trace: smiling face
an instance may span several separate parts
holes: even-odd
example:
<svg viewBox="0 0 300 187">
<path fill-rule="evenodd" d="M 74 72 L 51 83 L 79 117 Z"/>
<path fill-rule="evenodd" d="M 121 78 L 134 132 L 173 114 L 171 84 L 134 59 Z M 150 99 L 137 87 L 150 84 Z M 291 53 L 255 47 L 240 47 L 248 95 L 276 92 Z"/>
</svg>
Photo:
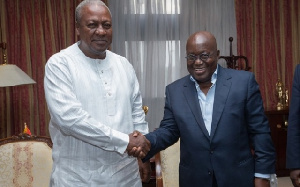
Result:
<svg viewBox="0 0 300 187">
<path fill-rule="evenodd" d="M 83 52 L 87 56 L 91 58 L 98 59 L 96 58 L 104 59 L 106 56 L 106 50 L 110 45 L 112 41 L 112 26 L 111 15 L 109 11 L 105 6 L 94 3 L 92 4 L 88 4 L 82 7 L 80 12 L 81 16 L 76 25 L 76 31 L 78 36 L 79 34 L 81 41 L 79 47 Z"/>
<path fill-rule="evenodd" d="M 217 49 L 217 45 L 215 37 L 210 33 L 205 31 L 201 31 L 191 35 L 187 41 L 186 48 L 186 55 L 189 56 L 197 56 L 197 57 L 194 61 L 194 59 L 187 58 L 187 67 L 188 71 L 198 83 L 200 86 L 206 84 L 211 84 L 211 77 L 217 67 L 217 63 L 219 56 L 219 52 Z M 202 55 L 204 58 L 208 56 L 208 58 L 204 61 L 199 58 L 199 55 Z"/>
</svg>

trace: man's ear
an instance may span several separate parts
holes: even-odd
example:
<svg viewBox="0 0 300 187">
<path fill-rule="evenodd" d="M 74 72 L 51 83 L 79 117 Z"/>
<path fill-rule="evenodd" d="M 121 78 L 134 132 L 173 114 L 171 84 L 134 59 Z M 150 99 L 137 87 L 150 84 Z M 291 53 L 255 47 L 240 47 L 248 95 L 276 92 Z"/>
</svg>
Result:
<svg viewBox="0 0 300 187">
<path fill-rule="evenodd" d="M 75 23 L 76 33 L 78 37 L 80 34 L 79 28 L 80 26 L 78 22 Z"/>
<path fill-rule="evenodd" d="M 219 59 L 220 54 L 220 50 L 217 50 L 217 56 Z"/>
</svg>

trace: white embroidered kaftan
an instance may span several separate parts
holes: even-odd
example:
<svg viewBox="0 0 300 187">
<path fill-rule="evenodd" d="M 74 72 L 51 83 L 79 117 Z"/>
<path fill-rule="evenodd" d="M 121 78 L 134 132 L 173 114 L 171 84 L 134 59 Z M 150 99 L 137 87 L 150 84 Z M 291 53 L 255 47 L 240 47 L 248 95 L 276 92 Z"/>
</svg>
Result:
<svg viewBox="0 0 300 187">
<path fill-rule="evenodd" d="M 144 134 L 148 132 L 148 125 L 145 121 L 145 115 L 142 109 L 142 100 L 137 79 L 133 68 L 126 58 L 120 56 L 107 50 L 105 59 L 92 59 L 85 56 L 78 46 L 78 42 L 52 56 L 48 61 L 46 65 L 44 83 L 46 99 L 51 117 L 49 128 L 50 133 L 53 143 L 53 171 L 51 177 L 50 186 L 61 187 L 67 186 L 98 187 L 102 186 L 109 187 L 142 187 L 136 158 L 129 157 L 125 151 L 129 141 L 128 135 L 136 129 Z"/>
</svg>

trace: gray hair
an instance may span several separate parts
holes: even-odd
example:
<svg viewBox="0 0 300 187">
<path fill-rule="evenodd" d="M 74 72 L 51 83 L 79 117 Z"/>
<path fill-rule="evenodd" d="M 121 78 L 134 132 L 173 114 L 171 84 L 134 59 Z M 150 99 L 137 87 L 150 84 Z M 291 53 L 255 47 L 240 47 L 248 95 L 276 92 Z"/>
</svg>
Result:
<svg viewBox="0 0 300 187">
<path fill-rule="evenodd" d="M 95 4 L 106 7 L 106 8 L 109 12 L 111 16 L 111 13 L 109 9 L 105 4 L 105 3 L 100 0 L 85 0 L 83 1 L 76 7 L 75 14 L 75 21 L 76 23 L 80 21 L 82 14 L 81 16 L 81 11 L 84 6 L 88 5 Z"/>
</svg>

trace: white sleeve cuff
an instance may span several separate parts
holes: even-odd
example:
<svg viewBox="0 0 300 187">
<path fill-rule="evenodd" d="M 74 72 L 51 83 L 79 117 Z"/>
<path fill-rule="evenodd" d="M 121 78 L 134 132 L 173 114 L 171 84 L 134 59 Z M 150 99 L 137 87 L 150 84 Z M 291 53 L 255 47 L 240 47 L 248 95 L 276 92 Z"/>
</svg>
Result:
<svg viewBox="0 0 300 187">
<path fill-rule="evenodd" d="M 255 173 L 255 177 L 261 178 L 270 179 L 271 178 L 271 174 L 267 174 Z"/>
<path fill-rule="evenodd" d="M 120 153 L 120 154 L 124 154 L 128 145 L 129 141 L 129 135 L 123 133 L 112 129 L 112 136 L 111 143 L 109 145 L 112 147 L 106 147 L 110 150 L 113 150 Z"/>
</svg>

